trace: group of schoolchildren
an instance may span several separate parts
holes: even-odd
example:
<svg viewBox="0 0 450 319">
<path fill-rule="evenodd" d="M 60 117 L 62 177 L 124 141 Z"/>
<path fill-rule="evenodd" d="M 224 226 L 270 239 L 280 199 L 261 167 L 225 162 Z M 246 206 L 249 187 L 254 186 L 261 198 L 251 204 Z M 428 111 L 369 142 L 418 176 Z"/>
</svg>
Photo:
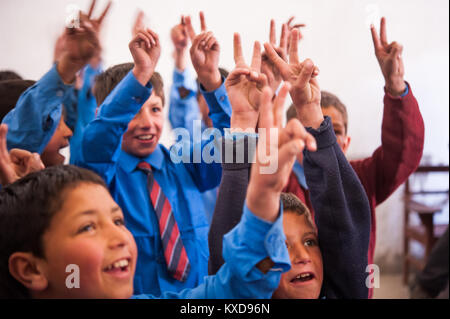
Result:
<svg viewBox="0 0 450 319">
<path fill-rule="evenodd" d="M 101 71 L 99 34 L 110 7 L 109 3 L 98 19 L 93 17 L 95 0 L 87 13 L 79 12 L 79 25 L 65 29 L 56 45 L 54 64 L 38 82 L 10 79 L 0 81 L 2 122 L 0 129 L 0 298 L 286 298 L 290 299 L 347 298 L 371 298 L 373 291 L 367 283 L 367 265 L 372 264 L 376 238 L 376 207 L 393 193 L 419 165 L 424 143 L 424 123 L 410 85 L 403 78 L 402 45 L 387 41 L 385 18 L 381 19 L 380 32 L 371 27 L 375 53 L 385 80 L 381 145 L 369 158 L 348 162 L 345 156 L 349 146 L 347 109 L 335 94 L 319 90 L 319 68 L 309 59 L 301 61 L 298 54 L 301 24 L 292 25 L 292 19 L 283 25 L 279 45 L 276 40 L 275 22 L 271 20 L 269 41 L 263 45 L 255 41 L 251 63 L 245 61 L 239 33 L 234 34 L 235 68 L 229 72 L 219 67 L 220 45 L 212 32 L 207 29 L 204 13 L 200 13 L 201 32 L 196 34 L 190 17 L 186 16 L 171 30 L 175 67 L 169 101 L 165 97 L 162 77 L 155 71 L 162 50 L 158 34 L 145 26 L 143 12 L 137 17 L 129 47 L 133 62 L 120 64 Z M 168 114 L 172 128 L 184 128 L 192 136 L 195 123 L 201 123 L 201 131 L 214 127 L 222 134 L 218 147 L 220 161 L 193 160 L 195 146 L 204 151 L 210 141 L 191 142 L 189 161 L 173 162 L 170 150 L 159 143 L 165 122 L 164 104 L 169 104 Z M 284 122 L 285 104 L 289 93 L 293 103 Z M 60 151 L 70 145 L 70 166 Z M 267 162 L 277 163 L 276 170 L 267 172 Z M 277 132 L 276 136 L 261 134 L 263 130 Z M 188 69 L 189 56 L 196 74 Z M 69 271 L 75 267 L 77 278 Z"/>
</svg>

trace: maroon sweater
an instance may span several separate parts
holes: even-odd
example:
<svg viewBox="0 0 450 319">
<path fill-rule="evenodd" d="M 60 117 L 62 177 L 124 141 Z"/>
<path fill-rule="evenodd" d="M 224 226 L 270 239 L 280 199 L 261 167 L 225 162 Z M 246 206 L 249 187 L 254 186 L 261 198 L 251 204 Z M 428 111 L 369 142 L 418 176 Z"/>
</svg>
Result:
<svg viewBox="0 0 450 319">
<path fill-rule="evenodd" d="M 384 110 L 382 126 L 382 145 L 376 149 L 372 156 L 362 160 L 350 161 L 366 192 L 371 208 L 371 226 L 368 257 L 368 263 L 372 265 L 374 255 L 376 239 L 376 206 L 385 200 L 417 169 L 422 156 L 424 141 L 424 123 L 416 100 L 408 83 L 409 91 L 405 97 L 394 97 L 385 91 L 384 102 Z M 313 214 L 308 192 L 302 188 L 293 172 L 292 172 L 287 185 L 283 191 L 294 193 L 306 204 Z M 370 297 L 372 297 L 372 289 L 370 289 Z"/>
</svg>

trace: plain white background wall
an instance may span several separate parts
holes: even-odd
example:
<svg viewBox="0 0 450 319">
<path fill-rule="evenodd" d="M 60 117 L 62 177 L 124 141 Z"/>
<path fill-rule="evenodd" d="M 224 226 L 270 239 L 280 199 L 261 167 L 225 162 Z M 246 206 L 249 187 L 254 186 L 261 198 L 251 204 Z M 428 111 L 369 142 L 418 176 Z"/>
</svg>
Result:
<svg viewBox="0 0 450 319">
<path fill-rule="evenodd" d="M 387 20 L 388 41 L 400 41 L 404 46 L 404 59 L 406 75 L 420 106 L 426 126 L 425 154 L 430 155 L 434 163 L 448 163 L 449 131 L 449 13 L 449 2 L 445 0 L 276 0 L 230 0 L 226 1 L 196 0 L 116 0 L 106 21 L 103 34 L 104 58 L 105 67 L 132 60 L 127 47 L 131 37 L 131 27 L 138 8 L 145 10 L 150 27 L 159 33 L 162 43 L 162 55 L 157 69 L 164 77 L 167 91 L 170 84 L 173 65 L 171 56 L 173 48 L 170 39 L 170 28 L 179 21 L 181 14 L 192 15 L 195 28 L 199 30 L 198 11 L 203 10 L 206 15 L 208 28 L 214 32 L 221 45 L 221 66 L 233 69 L 232 40 L 233 32 L 240 32 L 246 57 L 250 60 L 253 41 L 267 42 L 270 18 L 276 19 L 278 29 L 290 16 L 295 15 L 296 21 L 308 24 L 303 31 L 304 38 L 300 45 L 300 53 L 303 58 L 309 57 L 318 65 L 321 71 L 319 78 L 321 88 L 337 94 L 349 109 L 349 134 L 353 137 L 348 157 L 357 158 L 370 155 L 380 143 L 382 111 L 383 87 L 384 82 L 375 57 L 368 24 L 374 22 L 378 29 L 380 16 L 385 16 Z M 0 69 L 11 69 L 30 79 L 38 79 L 51 67 L 54 41 L 63 29 L 68 4 L 75 4 L 86 11 L 89 6 L 90 0 L 0 0 Z M 378 208 L 378 229 L 377 260 L 391 266 L 402 251 L 402 216 L 401 189 Z M 171 143 L 170 128 L 167 124 L 162 140 L 166 145 Z M 94 13 L 99 14 L 107 0 L 100 0 Z"/>
</svg>

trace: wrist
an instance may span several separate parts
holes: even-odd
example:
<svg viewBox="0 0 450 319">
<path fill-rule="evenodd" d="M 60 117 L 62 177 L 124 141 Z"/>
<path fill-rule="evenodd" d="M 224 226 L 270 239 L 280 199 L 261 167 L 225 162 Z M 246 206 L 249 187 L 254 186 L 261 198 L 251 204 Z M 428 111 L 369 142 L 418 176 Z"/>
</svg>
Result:
<svg viewBox="0 0 450 319">
<path fill-rule="evenodd" d="M 222 78 L 220 73 L 218 69 L 214 70 L 216 71 L 203 73 L 198 73 L 198 75 L 199 81 L 207 92 L 215 91 L 217 89 L 222 85 Z"/>
<path fill-rule="evenodd" d="M 310 127 L 314 129 L 318 129 L 323 121 L 324 118 L 320 104 L 315 103 L 313 104 L 299 105 L 295 105 L 297 113 L 298 118 L 304 127 Z"/>
<path fill-rule="evenodd" d="M 398 79 L 396 79 L 386 80 L 385 87 L 387 92 L 393 96 L 401 96 L 405 91 L 407 87 L 405 82 L 402 77 Z"/>
<path fill-rule="evenodd" d="M 232 115 L 230 121 L 230 130 L 232 133 L 237 132 L 255 133 L 256 131 L 257 119 L 255 120 L 250 120 L 237 117 Z"/>
<path fill-rule="evenodd" d="M 185 48 L 179 49 L 180 48 L 175 48 L 174 54 L 175 66 L 177 69 L 178 70 L 182 72 L 186 69 L 187 63 L 187 59 L 186 52 Z"/>
<path fill-rule="evenodd" d="M 64 84 L 72 84 L 75 80 L 77 72 L 83 68 L 85 64 L 86 63 L 82 63 L 79 61 L 72 60 L 66 53 L 60 60 L 57 65 L 57 70 Z"/>
<path fill-rule="evenodd" d="M 275 222 L 278 216 L 280 201 L 280 193 L 270 189 L 265 189 L 258 185 L 256 189 L 251 182 L 248 188 L 246 199 L 246 203 L 248 208 L 254 215 L 259 217 L 264 220 L 271 222 Z"/>
<path fill-rule="evenodd" d="M 132 72 L 136 79 L 142 86 L 146 86 L 150 80 L 153 74 L 153 70 L 147 69 L 142 69 L 136 66 L 135 66 L 132 71 Z"/>
</svg>

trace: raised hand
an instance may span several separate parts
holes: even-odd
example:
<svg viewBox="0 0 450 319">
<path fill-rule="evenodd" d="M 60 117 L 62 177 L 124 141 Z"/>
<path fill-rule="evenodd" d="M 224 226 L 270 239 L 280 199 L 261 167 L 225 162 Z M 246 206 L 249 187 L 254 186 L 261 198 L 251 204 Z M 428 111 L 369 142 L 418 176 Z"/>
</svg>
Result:
<svg viewBox="0 0 450 319">
<path fill-rule="evenodd" d="M 173 57 L 174 57 L 175 61 L 176 68 L 181 71 L 185 69 L 187 64 L 186 51 L 188 45 L 189 39 L 185 22 L 184 16 L 181 16 L 181 22 L 175 26 L 171 30 L 171 38 L 175 49 Z"/>
<path fill-rule="evenodd" d="M 234 52 L 235 68 L 228 76 L 225 82 L 225 85 L 232 108 L 231 128 L 250 129 L 255 129 L 258 122 L 259 108 L 263 88 L 267 85 L 267 77 L 261 71 L 261 46 L 259 42 L 255 42 L 253 50 L 253 55 L 250 67 L 246 64 L 243 56 L 240 35 L 236 32 L 234 35 Z"/>
<path fill-rule="evenodd" d="M 150 81 L 160 56 L 161 50 L 159 38 L 157 34 L 149 29 L 138 31 L 136 35 L 129 44 L 129 48 L 135 64 L 132 72 L 138 81 L 144 86 Z"/>
<path fill-rule="evenodd" d="M 135 22 L 133 23 L 132 30 L 132 37 L 134 38 L 137 34 L 140 31 L 145 29 L 145 13 L 141 10 L 139 10 L 136 16 Z"/>
<path fill-rule="evenodd" d="M 386 32 L 386 20 L 383 16 L 380 23 L 380 36 L 379 38 L 375 28 L 372 24 L 371 26 L 371 30 L 376 56 L 378 61 L 386 83 L 386 90 L 393 95 L 402 95 L 406 89 L 406 85 L 404 79 L 404 67 L 402 57 L 403 46 L 396 42 L 388 43 Z"/>
<path fill-rule="evenodd" d="M 71 83 L 74 80 L 76 72 L 82 68 L 93 58 L 100 55 L 101 47 L 99 39 L 99 35 L 102 24 L 112 4 L 110 1 L 98 19 L 93 19 L 92 16 L 96 1 L 93 0 L 90 8 L 88 14 L 80 12 L 79 17 L 79 27 L 74 27 L 66 28 L 61 40 L 63 44 L 59 52 L 55 52 L 55 59 L 59 59 L 58 67 L 58 71 L 63 81 L 67 83 Z"/>
<path fill-rule="evenodd" d="M 301 24 L 303 23 L 297 24 L 293 24 L 292 26 L 293 21 L 295 18 L 295 16 L 292 16 L 286 23 L 287 27 L 288 35 L 289 38 L 291 33 L 294 29 L 297 29 L 299 32 L 299 36 L 298 40 L 300 41 L 303 37 L 303 36 L 300 31 L 300 28 L 305 27 L 306 27 L 306 24 Z M 288 49 L 290 45 L 288 43 Z"/>
<path fill-rule="evenodd" d="M 189 16 L 185 18 L 186 30 L 189 37 L 192 42 L 192 45 L 190 50 L 191 60 L 198 77 L 199 81 L 207 91 L 213 91 L 220 87 L 222 80 L 219 70 L 220 45 L 211 31 L 207 32 L 205 18 L 203 12 L 200 12 L 201 33 L 197 35 L 196 34 Z"/>
<path fill-rule="evenodd" d="M 301 63 L 298 56 L 298 39 L 299 35 L 298 30 L 294 29 L 291 34 L 290 38 L 289 59 L 289 63 L 283 60 L 269 43 L 265 43 L 264 46 L 268 57 L 278 69 L 284 81 L 288 81 L 292 86 L 290 93 L 300 119 L 305 126 L 310 126 L 315 128 L 319 127 L 323 120 L 323 115 L 320 106 L 320 97 L 321 99 L 320 89 L 316 77 L 319 73 L 318 69 L 309 58 Z"/>
<path fill-rule="evenodd" d="M 2 124 L 0 127 L 0 185 L 4 186 L 14 182 L 18 179 L 32 172 L 41 170 L 45 168 L 38 153 L 31 153 L 25 150 L 17 149 L 12 149 L 9 153 L 7 149 L 6 138 L 8 128 L 6 124 Z"/>
<path fill-rule="evenodd" d="M 272 19 L 270 23 L 270 32 L 269 39 L 270 43 L 279 56 L 284 60 L 287 61 L 288 35 L 288 26 L 283 23 L 282 27 L 279 46 L 277 46 L 276 39 L 276 34 L 275 21 Z M 262 61 L 261 70 L 266 76 L 268 80 L 268 84 L 274 92 L 277 90 L 282 80 L 282 77 L 278 69 L 267 56 L 267 52 L 263 52 L 262 57 Z"/>
<path fill-rule="evenodd" d="M 273 92 L 269 87 L 265 87 L 261 96 L 261 110 L 259 127 L 260 131 L 256 155 L 256 160 L 251 169 L 251 175 L 247 193 L 246 202 L 249 209 L 259 217 L 271 222 L 275 221 L 278 216 L 280 195 L 287 182 L 297 155 L 301 153 L 305 147 L 311 151 L 315 151 L 317 148 L 315 140 L 313 136 L 306 132 L 302 124 L 296 119 L 290 120 L 284 129 L 282 126 L 285 100 L 290 88 L 290 83 L 284 83 L 275 99 L 273 101 Z M 276 166 L 269 172 L 264 169 L 270 166 Z M 276 135 L 269 134 L 269 130 L 275 130 Z M 261 132 L 261 128 L 265 130 L 265 134 Z"/>
</svg>

